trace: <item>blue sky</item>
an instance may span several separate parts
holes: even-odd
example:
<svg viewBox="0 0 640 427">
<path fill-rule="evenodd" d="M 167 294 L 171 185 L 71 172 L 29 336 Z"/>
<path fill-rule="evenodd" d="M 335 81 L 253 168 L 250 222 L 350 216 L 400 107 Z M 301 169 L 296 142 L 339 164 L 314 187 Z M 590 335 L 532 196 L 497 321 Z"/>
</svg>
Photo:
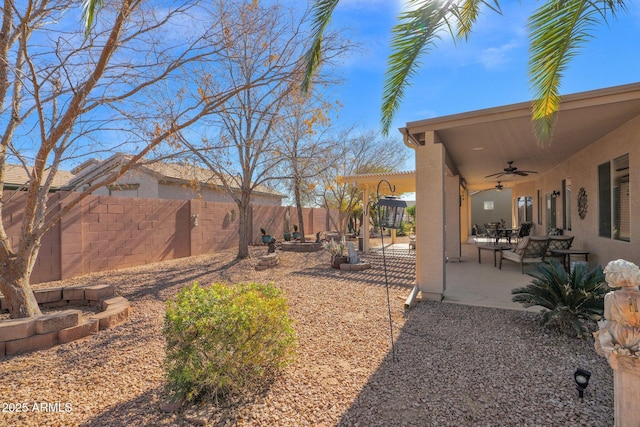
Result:
<svg viewBox="0 0 640 427">
<path fill-rule="evenodd" d="M 392 126 L 390 137 L 401 139 L 395 128 L 404 126 L 406 122 L 526 101 L 532 98 L 527 70 L 528 46 L 526 27 L 527 18 L 540 2 L 502 1 L 503 16 L 485 9 L 468 41 L 455 44 L 446 33 L 435 50 L 422 58 L 422 63 L 407 92 Z M 381 97 L 392 28 L 402 5 L 401 0 L 342 0 L 334 13 L 331 28 L 347 27 L 348 38 L 362 44 L 362 50 L 350 55 L 337 71 L 345 80 L 344 84 L 334 89 L 334 94 L 343 105 L 336 123 L 370 129 L 379 129 Z M 629 4 L 629 12 L 610 20 L 609 26 L 602 24 L 597 27 L 594 37 L 572 61 L 561 82 L 561 94 L 567 94 L 640 81 L 640 4 Z M 412 158 L 405 169 L 414 169 Z"/>
</svg>

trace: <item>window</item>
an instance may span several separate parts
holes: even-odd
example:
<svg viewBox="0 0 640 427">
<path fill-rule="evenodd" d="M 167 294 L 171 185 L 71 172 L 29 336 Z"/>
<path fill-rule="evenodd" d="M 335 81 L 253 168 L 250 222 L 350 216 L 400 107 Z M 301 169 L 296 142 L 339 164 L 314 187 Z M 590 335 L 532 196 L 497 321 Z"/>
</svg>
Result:
<svg viewBox="0 0 640 427">
<path fill-rule="evenodd" d="M 562 186 L 563 208 L 563 228 L 567 230 L 571 230 L 571 179 L 567 178 L 562 181 Z"/>
<path fill-rule="evenodd" d="M 519 223 L 526 222 L 532 222 L 533 206 L 533 198 L 530 196 L 525 196 L 523 197 L 519 197 L 517 201 L 518 205 L 517 209 L 518 213 L 518 219 Z"/>
<path fill-rule="evenodd" d="M 625 154 L 609 162 L 604 163 L 598 166 L 598 184 L 599 236 L 624 241 L 630 241 L 630 197 L 629 174 L 629 155 Z"/>
<path fill-rule="evenodd" d="M 554 231 L 557 227 L 556 220 L 556 197 L 554 197 L 550 194 L 545 194 L 546 204 L 546 223 L 548 232 Z"/>
</svg>

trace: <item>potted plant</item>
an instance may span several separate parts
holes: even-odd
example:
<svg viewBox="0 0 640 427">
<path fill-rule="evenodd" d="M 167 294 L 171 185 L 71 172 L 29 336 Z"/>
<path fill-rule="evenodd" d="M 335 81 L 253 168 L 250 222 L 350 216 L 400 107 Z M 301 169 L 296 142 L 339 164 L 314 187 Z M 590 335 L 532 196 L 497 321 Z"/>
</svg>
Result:
<svg viewBox="0 0 640 427">
<path fill-rule="evenodd" d="M 346 244 L 343 236 L 343 238 L 339 244 L 333 239 L 327 242 L 323 242 L 323 246 L 331 255 L 331 266 L 334 268 L 340 268 L 340 264 L 348 262 L 348 257 L 344 253 Z"/>
<path fill-rule="evenodd" d="M 292 237 L 292 236 L 291 232 L 287 229 L 285 229 L 284 234 L 284 240 L 286 241 L 290 241 Z"/>
<path fill-rule="evenodd" d="M 260 229 L 262 236 L 262 241 L 264 244 L 268 244 L 271 241 L 272 237 L 271 235 L 267 234 L 266 230 L 263 228 Z"/>
<path fill-rule="evenodd" d="M 300 237 L 300 232 L 298 232 L 298 226 L 294 224 L 293 227 L 294 228 L 293 237 L 295 239 L 299 239 Z"/>
</svg>

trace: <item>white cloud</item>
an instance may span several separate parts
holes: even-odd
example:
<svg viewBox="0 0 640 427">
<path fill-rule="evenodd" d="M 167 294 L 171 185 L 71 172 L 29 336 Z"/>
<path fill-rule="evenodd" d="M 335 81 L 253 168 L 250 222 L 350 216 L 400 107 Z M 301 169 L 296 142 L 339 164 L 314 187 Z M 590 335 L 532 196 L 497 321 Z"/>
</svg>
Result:
<svg viewBox="0 0 640 427">
<path fill-rule="evenodd" d="M 480 54 L 479 61 L 486 69 L 490 70 L 498 68 L 502 65 L 508 63 L 510 60 L 510 52 L 520 47 L 520 43 L 516 41 L 512 40 L 498 47 L 493 47 L 482 50 Z"/>
</svg>

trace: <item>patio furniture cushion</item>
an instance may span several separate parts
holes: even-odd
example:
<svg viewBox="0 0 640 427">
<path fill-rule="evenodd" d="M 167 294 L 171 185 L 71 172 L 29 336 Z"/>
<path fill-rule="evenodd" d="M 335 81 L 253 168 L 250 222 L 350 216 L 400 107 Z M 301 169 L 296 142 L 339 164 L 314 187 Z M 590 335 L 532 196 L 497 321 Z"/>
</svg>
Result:
<svg viewBox="0 0 640 427">
<path fill-rule="evenodd" d="M 519 253 L 514 250 L 507 250 L 501 252 L 500 264 L 499 268 L 501 269 L 503 258 L 521 264 L 522 273 L 524 274 L 524 264 L 535 263 L 542 262 L 546 254 L 549 241 L 549 237 L 532 236 L 528 236 L 522 241 L 526 241 L 526 243 Z"/>
</svg>

